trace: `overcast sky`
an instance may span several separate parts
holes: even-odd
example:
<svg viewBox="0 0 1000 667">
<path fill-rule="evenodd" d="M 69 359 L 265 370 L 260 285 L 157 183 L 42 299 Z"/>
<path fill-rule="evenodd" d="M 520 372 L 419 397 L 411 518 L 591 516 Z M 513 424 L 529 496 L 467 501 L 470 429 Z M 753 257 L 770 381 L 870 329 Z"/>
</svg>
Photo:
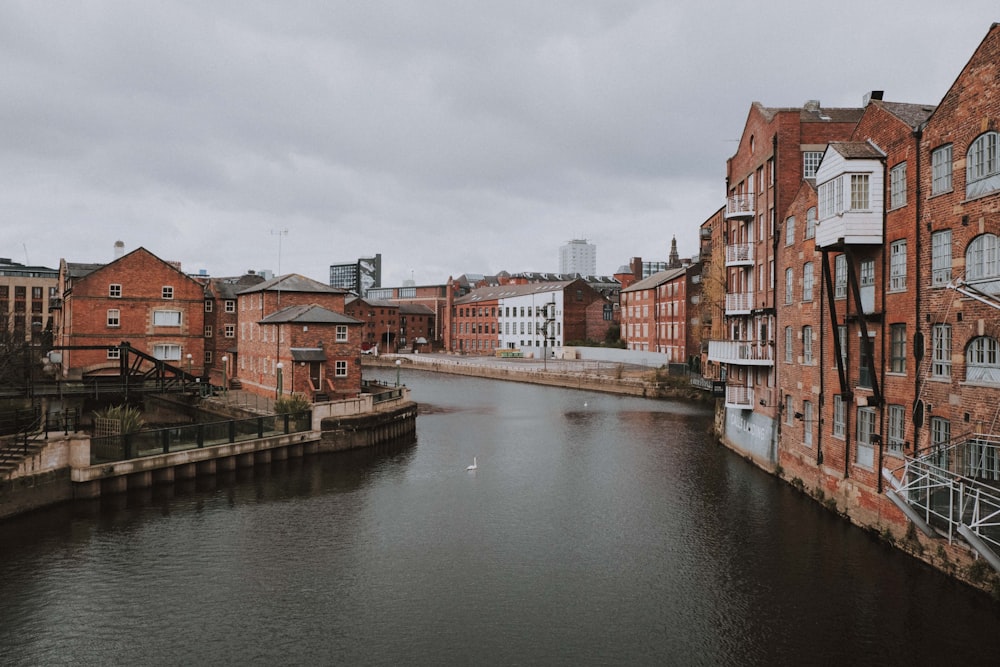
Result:
<svg viewBox="0 0 1000 667">
<path fill-rule="evenodd" d="M 328 265 L 382 253 L 384 285 L 443 283 L 452 274 L 558 270 L 558 246 L 575 237 L 597 244 L 598 273 L 609 274 L 634 256 L 665 261 L 674 234 L 682 256 L 696 252 L 697 226 L 723 204 L 725 161 L 734 151 L 751 103 L 792 107 L 817 98 L 825 106 L 859 106 L 866 91 L 882 88 L 890 101 L 937 104 L 1000 12 L 997 0 L 811 3 L 624 0 L 282 1 L 61 2 L 6 0 L 0 3 L 0 206 L 3 233 L 0 255 L 25 263 L 57 267 L 59 261 L 110 262 L 116 240 L 213 275 L 237 275 L 248 269 L 296 272 L 327 282 Z"/>
</svg>

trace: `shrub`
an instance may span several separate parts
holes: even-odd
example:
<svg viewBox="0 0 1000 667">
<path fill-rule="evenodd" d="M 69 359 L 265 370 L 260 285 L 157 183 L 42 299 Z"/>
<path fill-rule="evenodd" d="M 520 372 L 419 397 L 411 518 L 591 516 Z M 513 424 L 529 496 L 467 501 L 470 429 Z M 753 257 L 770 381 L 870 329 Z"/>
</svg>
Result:
<svg viewBox="0 0 1000 667">
<path fill-rule="evenodd" d="M 274 406 L 274 412 L 277 414 L 296 413 L 310 410 L 312 406 L 310 402 L 300 395 L 292 395 L 290 396 L 283 396 L 275 401 Z"/>
<path fill-rule="evenodd" d="M 112 406 L 94 412 L 93 417 L 100 419 L 108 419 L 120 422 L 120 433 L 124 434 L 137 432 L 141 430 L 145 424 L 142 415 L 142 411 L 136 407 L 123 404 L 124 405 Z"/>
</svg>

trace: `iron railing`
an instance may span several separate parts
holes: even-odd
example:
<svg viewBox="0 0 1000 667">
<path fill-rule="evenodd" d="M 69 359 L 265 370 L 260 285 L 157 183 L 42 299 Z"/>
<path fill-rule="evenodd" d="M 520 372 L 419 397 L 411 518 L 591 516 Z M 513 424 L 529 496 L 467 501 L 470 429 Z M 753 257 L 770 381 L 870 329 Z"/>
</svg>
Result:
<svg viewBox="0 0 1000 667">
<path fill-rule="evenodd" d="M 99 437 L 91 440 L 91 465 L 137 458 L 245 441 L 286 434 L 308 431 L 312 428 L 312 410 L 278 415 L 267 415 L 248 418 L 161 428 L 121 435 Z"/>
</svg>

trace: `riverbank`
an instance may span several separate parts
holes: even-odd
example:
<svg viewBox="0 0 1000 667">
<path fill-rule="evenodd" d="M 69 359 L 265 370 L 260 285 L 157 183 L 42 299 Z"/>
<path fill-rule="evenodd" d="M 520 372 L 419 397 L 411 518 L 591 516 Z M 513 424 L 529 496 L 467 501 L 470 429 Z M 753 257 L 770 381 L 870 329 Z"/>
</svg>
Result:
<svg viewBox="0 0 1000 667">
<path fill-rule="evenodd" d="M 691 386 L 688 377 L 667 375 L 666 371 L 632 364 L 576 359 L 550 359 L 500 358 L 485 356 L 470 356 L 436 353 L 432 354 L 384 354 L 377 357 L 367 355 L 361 359 L 364 366 L 389 368 L 403 367 L 420 370 L 607 393 L 665 400 L 677 400 L 714 405 L 714 399 L 709 392 Z"/>
</svg>

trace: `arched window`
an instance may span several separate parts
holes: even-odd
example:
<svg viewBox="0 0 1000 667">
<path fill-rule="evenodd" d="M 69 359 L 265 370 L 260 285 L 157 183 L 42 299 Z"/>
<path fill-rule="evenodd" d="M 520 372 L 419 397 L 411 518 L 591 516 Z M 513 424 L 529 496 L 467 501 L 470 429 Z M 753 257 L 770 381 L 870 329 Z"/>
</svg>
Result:
<svg viewBox="0 0 1000 667">
<path fill-rule="evenodd" d="M 969 245 L 966 251 L 966 280 L 970 281 L 1000 278 L 1000 264 L 998 254 L 998 239 L 996 235 L 987 233 L 977 236 Z"/>
<path fill-rule="evenodd" d="M 966 348 L 966 381 L 1000 384 L 1000 347 L 995 337 L 981 336 L 972 339 Z"/>
<path fill-rule="evenodd" d="M 987 132 L 977 138 L 970 146 L 967 152 L 966 168 L 967 172 L 967 196 L 971 197 L 980 195 L 1000 188 L 1000 161 L 998 161 L 998 148 L 1000 143 L 997 132 Z"/>
</svg>

